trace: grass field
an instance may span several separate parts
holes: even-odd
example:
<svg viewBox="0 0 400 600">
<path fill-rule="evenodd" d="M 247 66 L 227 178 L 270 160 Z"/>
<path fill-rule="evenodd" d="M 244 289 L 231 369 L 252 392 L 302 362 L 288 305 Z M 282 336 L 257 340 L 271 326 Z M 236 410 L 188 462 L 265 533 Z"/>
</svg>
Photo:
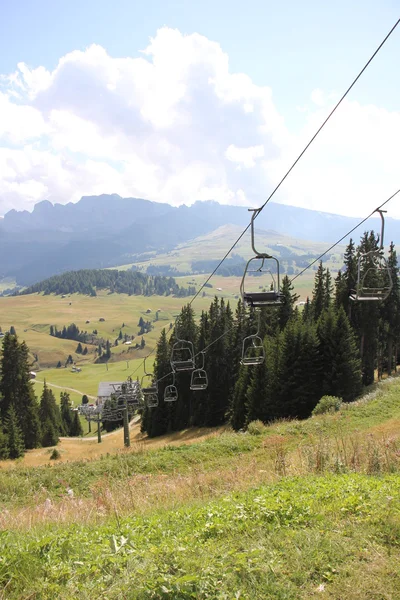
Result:
<svg viewBox="0 0 400 600">
<path fill-rule="evenodd" d="M 55 367 L 60 359 L 63 364 L 70 353 L 79 366 L 90 363 L 95 359 L 95 348 L 89 344 L 87 356 L 83 356 L 75 353 L 77 342 L 56 338 L 49 335 L 50 325 L 56 325 L 59 329 L 74 322 L 81 330 L 91 332 L 96 329 L 99 336 L 114 342 L 121 328 L 123 334 L 136 335 L 134 343 L 141 341 L 138 325 L 139 318 L 153 321 L 154 329 L 143 336 L 146 342 L 145 350 L 134 350 L 133 346 L 120 345 L 112 348 L 112 359 L 131 360 L 141 358 L 153 348 L 163 327 L 168 327 L 188 299 L 182 298 L 153 296 L 149 297 L 120 294 L 110 294 L 105 291 L 98 293 L 97 298 L 75 294 L 64 298 L 60 296 L 35 294 L 24 296 L 0 298 L 0 324 L 4 332 L 13 324 L 20 338 L 25 340 L 32 353 L 38 355 L 38 362 L 41 368 Z M 202 309 L 208 308 L 211 298 L 198 298 L 195 309 L 200 313 Z M 161 309 L 156 322 L 156 312 Z"/>
<path fill-rule="evenodd" d="M 66 441 L 87 448 L 87 460 L 76 461 L 63 441 L 59 447 L 63 462 L 52 461 L 52 466 L 28 467 L 29 461 L 8 462 L 0 464 L 0 582 L 3 598 L 115 598 L 216 599 L 303 599 L 325 597 L 336 600 L 397 600 L 400 588 L 400 380 L 392 379 L 373 387 L 365 398 L 344 407 L 337 413 L 253 428 L 253 435 L 219 430 L 193 430 L 152 440 L 142 439 L 133 426 L 133 448 L 119 451 L 106 440 L 122 443 L 121 431 L 104 438 L 102 459 L 91 453 L 92 441 Z"/>
</svg>

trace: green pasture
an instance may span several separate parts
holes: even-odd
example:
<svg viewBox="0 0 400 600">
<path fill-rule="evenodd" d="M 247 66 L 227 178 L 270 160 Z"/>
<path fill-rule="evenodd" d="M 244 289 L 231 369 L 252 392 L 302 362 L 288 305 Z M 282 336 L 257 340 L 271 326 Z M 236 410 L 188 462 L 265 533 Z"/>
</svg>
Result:
<svg viewBox="0 0 400 600">
<path fill-rule="evenodd" d="M 55 367 L 60 359 L 63 365 L 70 353 L 79 367 L 93 362 L 96 358 L 95 347 L 87 343 L 88 352 L 86 356 L 75 353 L 77 342 L 53 337 L 49 335 L 50 325 L 56 325 L 59 330 L 74 322 L 81 330 L 90 332 L 97 330 L 97 336 L 109 339 L 112 345 L 120 332 L 136 336 L 131 345 L 120 344 L 112 349 L 111 363 L 115 360 L 129 361 L 141 358 L 153 349 L 163 328 L 168 328 L 189 298 L 178 298 L 166 296 L 129 296 L 125 294 L 112 294 L 102 291 L 95 297 L 74 294 L 64 297 L 52 295 L 34 294 L 23 296 L 0 298 L 0 324 L 3 331 L 8 330 L 12 324 L 16 329 L 19 338 L 25 340 L 33 357 L 37 357 L 37 363 L 41 369 Z M 152 321 L 154 328 L 148 334 L 144 334 L 146 345 L 144 350 L 135 350 L 134 345 L 141 342 L 138 323 L 141 316 L 146 321 Z M 199 316 L 202 309 L 207 309 L 210 303 L 210 297 L 199 297 L 194 307 Z"/>
<path fill-rule="evenodd" d="M 88 363 L 82 366 L 82 372 L 71 372 L 71 370 L 66 368 L 58 369 L 46 369 L 38 373 L 38 379 L 44 379 L 45 378 L 49 385 L 54 384 L 62 387 L 69 391 L 67 388 L 75 389 L 84 394 L 97 396 L 98 384 L 102 381 L 124 381 L 131 375 L 133 378 L 140 377 L 144 374 L 143 367 L 143 358 L 138 359 L 128 359 L 128 361 L 121 361 L 104 364 L 92 364 Z M 146 362 L 146 368 L 151 371 L 154 360 L 154 354 Z"/>
</svg>

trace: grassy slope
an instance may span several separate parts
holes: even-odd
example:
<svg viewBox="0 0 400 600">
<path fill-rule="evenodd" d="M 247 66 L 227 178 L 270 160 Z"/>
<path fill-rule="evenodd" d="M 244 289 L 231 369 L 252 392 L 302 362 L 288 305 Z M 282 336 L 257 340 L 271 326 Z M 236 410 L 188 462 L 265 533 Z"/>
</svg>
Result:
<svg viewBox="0 0 400 600">
<path fill-rule="evenodd" d="M 323 593 L 333 599 L 398 599 L 400 586 L 400 487 L 399 472 L 400 380 L 379 385 L 370 399 L 344 408 L 340 413 L 299 422 L 280 422 L 261 431 L 261 435 L 225 433 L 193 445 L 177 447 L 167 446 L 147 451 L 140 445 L 127 452 L 88 463 L 80 462 L 33 469 L 16 468 L 0 474 L 1 506 L 0 521 L 6 529 L 0 537 L 0 582 L 7 587 L 3 597 L 68 598 L 249 598 L 313 598 Z M 64 491 L 69 484 L 76 496 L 69 499 Z"/>
<path fill-rule="evenodd" d="M 98 335 L 113 342 L 117 338 L 123 323 L 122 332 L 131 335 L 136 335 L 135 343 L 140 341 L 142 336 L 138 336 L 138 323 L 140 316 L 147 320 L 154 320 L 156 309 L 162 309 L 158 321 L 154 321 L 154 328 L 150 333 L 143 335 L 147 345 L 144 350 L 134 350 L 132 346 L 121 345 L 112 348 L 112 359 L 109 366 L 110 376 L 109 380 L 120 377 L 128 359 L 131 373 L 141 359 L 153 348 L 163 327 L 168 327 L 188 299 L 154 296 L 149 297 L 120 295 L 101 292 L 96 298 L 76 294 L 63 298 L 53 295 L 45 296 L 36 294 L 25 296 L 0 298 L 1 325 L 4 332 L 13 324 L 20 338 L 25 340 L 32 354 L 37 354 L 42 371 L 39 377 L 58 384 L 77 389 L 83 393 L 96 394 L 98 381 L 104 380 L 105 364 L 93 365 L 95 358 L 94 347 L 88 345 L 89 352 L 86 357 L 75 353 L 77 342 L 55 338 L 49 335 L 50 325 L 57 325 L 58 329 L 73 322 L 82 330 L 91 331 L 97 329 Z M 69 369 L 64 369 L 47 372 L 48 367 L 55 367 L 59 359 L 63 364 L 70 353 L 78 365 L 84 367 L 81 374 L 71 373 Z M 196 309 L 199 313 L 208 307 L 212 297 L 198 298 Z M 89 382 L 88 387 L 76 385 L 78 376 L 82 375 L 81 380 L 85 379 L 83 373 L 90 364 L 90 371 L 86 378 Z M 119 367 L 112 361 L 121 361 Z M 104 318 L 105 322 L 100 322 L 99 318 Z M 145 313 L 150 308 L 152 313 Z"/>
</svg>

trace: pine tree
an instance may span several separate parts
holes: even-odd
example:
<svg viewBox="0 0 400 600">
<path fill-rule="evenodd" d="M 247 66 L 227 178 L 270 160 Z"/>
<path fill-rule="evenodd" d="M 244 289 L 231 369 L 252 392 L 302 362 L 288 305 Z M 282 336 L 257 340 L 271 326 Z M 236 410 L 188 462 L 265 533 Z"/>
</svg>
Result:
<svg viewBox="0 0 400 600">
<path fill-rule="evenodd" d="M 330 395 L 341 397 L 345 401 L 350 401 L 355 399 L 361 391 L 361 363 L 357 341 L 349 321 L 344 311 L 342 306 L 337 313 L 336 326 L 333 338 L 334 347 L 333 356 L 333 364 Z"/>
<path fill-rule="evenodd" d="M 29 352 L 25 342 L 19 343 L 16 336 L 6 333 L 3 342 L 3 351 L 0 363 L 1 374 L 0 381 L 0 415 L 3 421 L 11 405 L 16 413 L 19 426 L 23 433 L 25 447 L 28 449 L 40 446 L 40 426 L 37 402 L 30 377 Z"/>
<path fill-rule="evenodd" d="M 247 416 L 247 408 L 246 404 L 247 400 L 246 394 L 250 382 L 251 374 L 251 368 L 241 365 L 231 397 L 232 397 L 230 409 L 230 422 L 234 430 L 239 430 L 245 427 Z"/>
<path fill-rule="evenodd" d="M 82 354 L 83 350 L 81 343 L 79 342 L 75 351 L 78 354 Z"/>
<path fill-rule="evenodd" d="M 71 414 L 70 401 L 70 397 L 68 392 L 63 391 L 60 395 L 60 402 L 61 424 L 61 432 L 63 435 L 70 436 L 71 434 L 72 418 Z"/>
<path fill-rule="evenodd" d="M 311 304 L 311 307 L 314 320 L 317 321 L 319 318 L 327 302 L 326 297 L 326 276 L 325 269 L 323 266 L 322 261 L 320 261 L 315 277 L 314 283 L 314 287 Z"/>
<path fill-rule="evenodd" d="M 170 358 L 170 352 L 165 329 L 163 329 L 157 345 L 155 362 L 154 363 L 154 377 L 160 380 L 158 384 L 158 391 L 159 403 L 157 407 L 151 408 L 145 408 L 142 420 L 142 431 L 146 431 L 151 438 L 165 433 L 170 429 L 171 425 L 170 421 L 172 408 L 169 404 L 164 402 L 164 392 L 166 385 L 173 383 L 164 377 L 171 371 Z"/>
<path fill-rule="evenodd" d="M 282 280 L 281 292 L 284 298 L 283 304 L 279 306 L 278 313 L 279 322 L 280 330 L 283 330 L 289 320 L 293 314 L 294 307 L 300 296 L 294 292 L 294 287 L 287 275 L 285 275 Z"/>
<path fill-rule="evenodd" d="M 315 325 L 311 323 L 303 323 L 299 318 L 289 321 L 284 331 L 282 342 L 281 360 L 279 366 L 279 405 L 282 417 L 290 417 L 307 418 L 319 400 L 318 373 L 319 360 L 318 351 L 318 342 Z"/>
<path fill-rule="evenodd" d="M 21 457 L 24 453 L 25 448 L 24 443 L 23 434 L 18 422 L 18 417 L 14 408 L 15 407 L 11 405 L 8 411 L 5 421 L 5 428 L 7 436 L 8 453 L 10 458 L 15 459 Z"/>
<path fill-rule="evenodd" d="M 8 435 L 4 433 L 2 429 L 0 427 L 0 460 L 5 460 L 9 458 L 9 456 Z"/>
<path fill-rule="evenodd" d="M 71 424 L 70 431 L 70 436 L 73 437 L 78 437 L 83 435 L 83 431 L 81 423 L 78 412 L 74 411 Z"/>
<path fill-rule="evenodd" d="M 40 402 L 39 413 L 41 423 L 43 423 L 42 445 L 45 447 L 54 445 L 58 443 L 61 426 L 61 416 L 52 390 L 47 387 L 46 380 L 44 384 Z"/>
<path fill-rule="evenodd" d="M 389 248 L 388 262 L 388 266 L 390 270 L 393 287 L 388 297 L 383 303 L 381 309 L 382 318 L 387 322 L 387 371 L 390 376 L 393 367 L 393 363 L 396 368 L 397 360 L 397 341 L 400 336 L 400 286 L 398 268 L 397 254 L 392 241 Z"/>
</svg>

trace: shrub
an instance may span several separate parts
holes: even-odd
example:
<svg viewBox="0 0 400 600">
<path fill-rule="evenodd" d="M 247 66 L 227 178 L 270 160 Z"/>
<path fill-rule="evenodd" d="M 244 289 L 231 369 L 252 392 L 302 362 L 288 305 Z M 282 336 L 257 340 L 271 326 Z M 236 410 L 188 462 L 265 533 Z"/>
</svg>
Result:
<svg viewBox="0 0 400 600">
<path fill-rule="evenodd" d="M 247 427 L 247 430 L 250 435 L 260 435 L 265 431 L 265 427 L 262 421 L 260 420 L 257 420 L 250 422 Z"/>
<path fill-rule="evenodd" d="M 313 410 L 312 413 L 314 416 L 328 413 L 332 413 L 340 410 L 343 401 L 340 397 L 325 395 L 327 396 L 323 396 Z"/>
<path fill-rule="evenodd" d="M 50 460 L 56 460 L 61 458 L 61 455 L 59 451 L 55 448 L 54 448 L 50 456 Z"/>
</svg>

